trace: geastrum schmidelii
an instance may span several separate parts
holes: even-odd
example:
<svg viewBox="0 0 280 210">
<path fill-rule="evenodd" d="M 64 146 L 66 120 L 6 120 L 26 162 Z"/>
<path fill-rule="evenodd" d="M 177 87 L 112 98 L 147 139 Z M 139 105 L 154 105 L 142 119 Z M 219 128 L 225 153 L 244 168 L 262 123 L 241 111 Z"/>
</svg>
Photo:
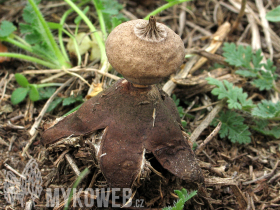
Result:
<svg viewBox="0 0 280 210">
<path fill-rule="evenodd" d="M 112 86 L 84 103 L 79 110 L 64 118 L 43 133 L 42 140 L 44 145 L 53 144 L 63 138 L 87 135 L 98 130 L 103 130 L 101 141 L 94 143 L 96 156 L 100 168 L 109 186 L 123 188 L 132 186 L 136 179 L 140 176 L 148 162 L 145 158 L 145 153 L 152 153 L 161 165 L 171 173 L 188 182 L 202 183 L 204 179 L 193 152 L 183 131 L 180 118 L 173 100 L 164 92 L 154 85 L 164 78 L 175 72 L 184 61 L 184 45 L 180 37 L 165 25 L 156 22 L 152 15 L 148 21 L 140 19 L 126 22 L 116 27 L 110 34 L 106 42 L 106 51 L 109 61 L 114 68 L 126 78 L 118 81 Z"/>
</svg>

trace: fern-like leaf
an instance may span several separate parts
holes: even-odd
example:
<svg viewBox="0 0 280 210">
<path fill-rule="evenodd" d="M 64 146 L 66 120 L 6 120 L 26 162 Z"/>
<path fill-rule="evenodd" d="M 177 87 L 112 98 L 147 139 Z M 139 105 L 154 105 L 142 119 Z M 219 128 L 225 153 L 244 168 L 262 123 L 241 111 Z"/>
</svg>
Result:
<svg viewBox="0 0 280 210">
<path fill-rule="evenodd" d="M 225 113 L 223 112 L 220 113 L 220 117 L 217 119 L 213 121 L 212 125 L 216 126 L 220 120 L 223 123 L 219 132 L 220 137 L 223 138 L 227 137 L 231 140 L 232 144 L 237 142 L 241 144 L 246 143 L 250 143 L 251 141 L 250 135 L 251 135 L 250 131 L 248 130 L 248 126 L 243 123 L 244 122 L 244 118 L 240 116 L 235 112 L 231 111 L 226 111 Z"/>
<path fill-rule="evenodd" d="M 227 98 L 228 107 L 231 109 L 242 109 L 247 110 L 254 107 L 252 100 L 247 100 L 248 95 L 246 94 L 248 93 L 243 93 L 243 89 L 238 87 L 234 87 L 233 84 L 225 80 L 224 81 L 220 81 L 214 78 L 209 77 L 205 79 L 207 80 L 209 84 L 218 86 L 216 87 L 218 88 L 214 88 L 211 93 L 218 96 L 218 100 L 219 99 Z"/>
<path fill-rule="evenodd" d="M 280 117 L 280 102 L 274 103 L 272 101 L 262 100 L 261 103 L 259 103 L 257 107 L 255 107 L 252 111 L 252 115 L 256 117 L 259 117 L 265 119 L 269 119 L 277 117 Z"/>
</svg>

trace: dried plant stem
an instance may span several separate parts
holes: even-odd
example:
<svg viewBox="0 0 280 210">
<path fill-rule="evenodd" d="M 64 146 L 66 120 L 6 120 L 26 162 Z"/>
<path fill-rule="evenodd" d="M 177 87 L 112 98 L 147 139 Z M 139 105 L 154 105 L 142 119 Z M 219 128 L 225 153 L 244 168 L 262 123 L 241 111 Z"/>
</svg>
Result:
<svg viewBox="0 0 280 210">
<path fill-rule="evenodd" d="M 229 32 L 231 28 L 231 24 L 227 21 L 223 23 L 212 36 L 212 38 L 210 44 L 205 48 L 205 52 L 206 51 L 213 54 L 218 50 L 223 43 L 224 39 L 227 37 Z M 198 60 L 198 61 L 192 68 L 189 73 L 191 74 L 197 70 L 206 63 L 208 59 L 204 57 L 203 57 Z"/>
<path fill-rule="evenodd" d="M 2 125 L 0 123 L 0 128 L 10 128 L 16 130 L 23 130 L 26 128 L 24 126 L 20 126 L 12 124 L 9 120 L 6 124 Z"/>
<path fill-rule="evenodd" d="M 12 149 L 13 144 L 17 138 L 17 137 L 13 135 L 11 139 L 10 138 L 10 142 L 8 150 L 11 151 Z"/>
<path fill-rule="evenodd" d="M 3 81 L 6 81 L 4 83 L 4 87 L 3 87 L 1 95 L 0 103 L 0 105 L 5 95 L 7 85 L 13 77 L 13 75 L 10 75 L 7 81 L 6 79 L 8 75 L 8 73 L 6 73 L 5 78 L 4 76 Z M 1 82 L 2 84 L 2 79 Z M 0 87 L 1 89 L 1 85 Z"/>
<path fill-rule="evenodd" d="M 179 17 L 179 26 L 178 33 L 180 37 L 181 37 L 184 31 L 186 23 L 186 11 L 183 9 L 181 9 Z M 187 2 L 183 2 L 185 3 L 182 3 L 182 8 L 187 8 Z"/>
<path fill-rule="evenodd" d="M 12 171 L 12 172 L 25 180 L 27 178 L 25 176 L 21 174 L 9 165 L 6 163 L 4 163 L 4 166 L 8 169 Z"/>
<path fill-rule="evenodd" d="M 280 173 L 279 173 L 275 175 L 269 179 L 268 183 L 272 183 L 280 178 Z M 279 195 L 279 199 L 280 201 L 280 197 Z"/>
<path fill-rule="evenodd" d="M 253 180 L 248 181 L 241 183 L 244 185 L 248 185 L 256 182 L 261 183 L 259 182 L 265 181 L 272 177 L 274 174 L 279 164 L 280 160 L 277 160 L 277 161 L 274 166 L 271 172 L 267 174 L 257 178 Z"/>
<path fill-rule="evenodd" d="M 203 143 L 199 145 L 199 146 L 195 152 L 196 155 L 198 155 L 205 147 L 213 138 L 215 136 L 216 136 L 220 129 L 222 124 L 220 121 L 219 123 L 216 127 L 204 141 Z"/>
<path fill-rule="evenodd" d="M 34 134 L 33 136 L 32 134 L 32 136 L 28 142 L 23 150 L 22 155 L 23 157 L 27 151 L 32 144 L 36 138 L 39 132 L 38 131 L 37 129 Z"/>
<path fill-rule="evenodd" d="M 166 180 L 166 178 L 162 175 L 163 174 L 159 172 L 155 169 L 149 164 L 147 164 L 148 168 L 150 169 L 156 174 L 164 180 Z"/>
<path fill-rule="evenodd" d="M 76 77 L 72 77 L 56 90 L 54 94 L 50 97 L 44 106 L 39 115 L 36 119 L 33 125 L 29 131 L 29 132 L 32 137 L 35 133 L 40 123 L 50 104 L 61 90 L 70 84 L 75 78 Z"/>
<path fill-rule="evenodd" d="M 208 59 L 209 60 L 213 61 L 226 66 L 228 66 L 230 65 L 226 62 L 224 57 L 219 55 L 210 53 L 204 50 L 194 50 L 189 53 L 193 53 L 204 57 Z"/>
<path fill-rule="evenodd" d="M 65 154 L 65 157 L 67 161 L 75 173 L 78 178 L 81 173 L 75 162 L 71 157 L 69 154 Z"/>
<path fill-rule="evenodd" d="M 41 80 L 40 83 L 46 83 L 51 81 L 57 78 L 59 78 L 65 75 L 67 73 L 63 72 L 60 72 L 56 74 Z"/>
<path fill-rule="evenodd" d="M 270 55 L 270 59 L 273 60 L 273 49 L 271 39 L 270 32 L 269 28 L 270 30 L 269 24 L 266 18 L 265 19 L 266 14 L 265 7 L 264 9 L 263 1 L 261 0 L 256 0 L 256 5 L 259 11 L 261 22 L 262 28 L 263 26 L 263 30 L 265 37 L 265 38 Z"/>
<path fill-rule="evenodd" d="M 197 95 L 195 98 L 185 111 L 183 117 L 182 116 L 181 120 L 185 120 L 184 119 L 186 115 L 197 102 L 199 99 L 199 98 Z"/>
<path fill-rule="evenodd" d="M 122 79 L 121 78 L 115 75 L 109 73 L 101 72 L 100 70 L 91 68 L 73 68 L 71 69 L 67 69 L 67 71 L 72 72 L 95 72 L 97 73 L 113 79 L 116 80 Z M 53 69 L 51 70 L 28 70 L 21 72 L 24 74 L 42 74 L 59 73 L 63 71 L 64 70 L 59 70 Z"/>
<path fill-rule="evenodd" d="M 207 128 L 214 118 L 221 110 L 224 106 L 225 104 L 225 100 L 223 100 L 215 106 L 213 110 L 209 113 L 198 127 L 193 131 L 191 137 L 190 135 L 190 140 L 193 144 L 194 143 L 205 128 Z"/>
<path fill-rule="evenodd" d="M 0 144 L 2 145 L 9 146 L 9 144 L 0 137 Z"/>
<path fill-rule="evenodd" d="M 80 75 L 76 73 L 71 72 L 64 68 L 63 67 L 63 71 L 75 77 L 77 77 L 85 83 L 91 88 L 92 86 Z"/>
<path fill-rule="evenodd" d="M 247 19 L 251 27 L 251 31 L 252 35 L 251 42 L 252 49 L 255 50 L 261 49 L 261 42 L 259 30 L 257 23 L 253 15 L 250 13 L 251 14 L 247 14 Z"/>
<path fill-rule="evenodd" d="M 230 32 L 228 33 L 230 34 L 236 29 L 240 21 L 240 20 L 243 16 L 245 11 L 246 5 L 247 0 L 242 0 L 241 5 L 241 7 L 237 17 L 234 23 Z"/>
<path fill-rule="evenodd" d="M 175 77 L 176 78 L 185 78 L 189 73 L 189 72 L 193 66 L 198 61 L 199 57 L 200 56 L 193 56 L 186 65 L 184 69 L 179 72 Z M 163 91 L 165 91 L 168 95 L 172 95 L 171 94 L 173 90 L 176 86 L 176 82 L 175 84 L 172 80 L 169 80 L 163 87 Z"/>
<path fill-rule="evenodd" d="M 207 108 L 216 104 L 220 102 L 214 102 L 212 103 L 211 103 L 207 105 L 198 107 L 190 110 L 189 112 L 194 112 Z"/>
<path fill-rule="evenodd" d="M 58 167 L 59 164 L 64 157 L 70 150 L 68 149 L 64 151 L 63 152 L 57 159 L 53 164 L 55 167 Z"/>
<path fill-rule="evenodd" d="M 225 171 L 223 167 L 213 167 L 211 163 L 203 162 L 204 161 L 199 161 L 199 164 L 201 168 L 204 168 L 208 170 L 213 173 L 214 173 L 218 176 L 223 178 L 227 178 L 226 177 Z"/>
</svg>

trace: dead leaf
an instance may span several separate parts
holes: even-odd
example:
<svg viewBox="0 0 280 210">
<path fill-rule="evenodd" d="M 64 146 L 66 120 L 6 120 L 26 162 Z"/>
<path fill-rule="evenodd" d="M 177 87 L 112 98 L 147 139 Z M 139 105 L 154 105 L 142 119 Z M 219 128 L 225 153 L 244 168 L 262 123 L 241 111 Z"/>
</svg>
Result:
<svg viewBox="0 0 280 210">
<path fill-rule="evenodd" d="M 0 42 L 0 53 L 3 53 L 8 52 L 8 51 L 7 47 Z M 10 61 L 10 58 L 8 57 L 1 57 L 0 55 L 0 63 L 2 63 L 6 61 Z"/>
</svg>

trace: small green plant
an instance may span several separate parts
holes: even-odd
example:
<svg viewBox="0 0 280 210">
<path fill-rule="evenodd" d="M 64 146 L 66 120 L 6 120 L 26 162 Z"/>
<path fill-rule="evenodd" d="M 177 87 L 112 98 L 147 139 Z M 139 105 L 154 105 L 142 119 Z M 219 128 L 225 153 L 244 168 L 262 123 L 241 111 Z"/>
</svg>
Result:
<svg viewBox="0 0 280 210">
<path fill-rule="evenodd" d="M 244 122 L 245 119 L 241 116 L 236 113 L 237 112 L 231 111 L 230 110 L 225 112 L 221 112 L 218 119 L 214 119 L 214 121 L 210 124 L 216 127 L 219 122 L 219 121 L 223 123 L 219 132 L 220 137 L 223 138 L 228 137 L 233 143 L 237 143 L 237 142 L 241 144 L 244 143 L 250 143 L 251 141 L 250 133 L 249 128 Z"/>
<path fill-rule="evenodd" d="M 176 97 L 175 93 L 174 95 L 173 93 L 172 98 L 176 106 L 178 111 L 181 118 L 184 116 L 184 109 L 181 105 L 180 107 L 180 99 Z"/>
<path fill-rule="evenodd" d="M 278 6 L 272 10 L 270 11 L 266 14 L 266 18 L 268 21 L 275 22 L 280 22 L 280 5 Z"/>
<path fill-rule="evenodd" d="M 268 120 L 258 119 L 255 126 L 254 125 L 250 126 L 252 129 L 264 135 L 270 136 L 275 138 L 278 139 L 280 138 L 280 131 L 279 126 L 273 126 L 271 129 L 269 125 L 269 121 Z"/>
<path fill-rule="evenodd" d="M 172 208 L 171 206 L 163 208 L 163 210 L 182 210 L 184 208 L 184 204 L 198 193 L 196 192 L 198 191 L 194 191 L 190 193 L 189 194 L 185 188 L 184 187 L 181 191 L 179 190 L 174 190 L 174 191 L 179 197 L 178 201 L 174 203 L 174 205 Z"/>
<path fill-rule="evenodd" d="M 148 18 L 153 15 L 153 16 L 163 11 L 164 10 L 165 10 L 177 4 L 184 3 L 182 2 L 191 1 L 189 0 L 165 0 L 165 1 L 169 2 L 156 9 L 146 16 L 144 19 L 146 20 L 150 19 Z"/>
<path fill-rule="evenodd" d="M 31 101 L 36 101 L 40 99 L 41 98 L 38 89 L 40 88 L 52 86 L 59 86 L 62 84 L 58 83 L 54 83 L 36 84 L 30 84 L 24 75 L 20 74 L 16 73 L 18 74 L 15 74 L 15 78 L 17 82 L 21 87 L 14 90 L 11 96 L 11 103 L 15 105 L 23 101 L 26 97 L 28 94 Z"/>
<path fill-rule="evenodd" d="M 59 86 L 63 85 L 59 83 L 54 83 L 34 84 L 30 84 L 25 76 L 19 73 L 15 74 L 15 78 L 17 82 L 21 87 L 14 90 L 12 94 L 11 99 L 12 104 L 16 105 L 23 101 L 26 97 L 28 94 L 31 101 L 35 101 L 47 99 L 51 97 L 56 90 L 57 89 L 51 86 Z M 47 110 L 47 112 L 49 112 L 56 108 L 61 102 L 63 106 L 67 106 L 76 102 L 83 102 L 83 98 L 82 95 L 75 96 L 77 97 L 72 96 L 65 98 L 58 97 L 53 100 L 50 104 Z"/>
<path fill-rule="evenodd" d="M 64 210 L 68 210 L 69 206 L 70 203 L 73 196 L 74 191 L 75 187 L 76 189 L 77 187 L 85 176 L 87 176 L 90 172 L 88 168 L 84 169 L 80 174 L 79 177 L 78 177 L 73 185 L 73 187 L 72 187 L 67 201 L 64 207 Z"/>
<path fill-rule="evenodd" d="M 101 27 L 102 31 L 105 35 L 107 38 L 107 33 L 110 32 L 117 26 L 123 22 L 129 20 L 121 13 L 120 12 L 123 8 L 123 6 L 115 0 L 94 0 L 94 4 L 98 15 L 101 16 L 100 12 L 101 14 L 102 12 L 103 19 L 100 19 Z"/>
<path fill-rule="evenodd" d="M 12 33 L 17 29 L 11 22 L 5 21 L 2 22 L 0 28 L 0 41 L 8 42 L 29 52 L 32 56 L 25 55 L 16 53 L 0 53 L 0 56 L 11 57 L 26 60 L 37 63 L 50 68 L 66 68 L 70 67 L 69 59 L 62 54 L 51 32 L 50 28 L 48 24 L 43 17 L 42 13 L 39 10 L 38 5 L 39 1 L 29 0 L 27 1 L 29 2 L 23 11 L 23 19 L 26 23 L 20 23 L 19 25 L 21 33 L 25 35 L 25 40 Z"/>
<path fill-rule="evenodd" d="M 243 89 L 238 87 L 233 86 L 233 84 L 225 80 L 224 81 L 220 81 L 214 78 L 209 77 L 205 79 L 208 81 L 208 84 L 214 85 L 218 86 L 217 87 L 213 89 L 211 93 L 218 96 L 218 99 L 222 99 L 227 98 L 228 107 L 231 109 L 240 109 L 247 110 L 254 107 L 252 100 L 248 100 L 248 94 L 243 92 Z"/>
<path fill-rule="evenodd" d="M 261 63 L 263 59 L 263 56 L 261 56 L 261 50 L 257 50 L 254 54 L 250 45 L 245 48 L 239 45 L 237 49 L 235 43 L 225 43 L 223 49 L 224 52 L 223 55 L 226 59 L 224 60 L 238 69 L 234 72 L 237 74 L 252 80 L 252 84 L 261 90 L 268 90 L 273 89 L 279 92 L 278 88 L 275 84 L 275 80 L 276 80 L 278 75 L 275 73 L 276 69 L 272 61 L 268 59 L 266 63 Z"/>
<path fill-rule="evenodd" d="M 226 98 L 227 100 L 229 111 L 223 112 L 220 113 L 218 118 L 213 121 L 212 125 L 216 126 L 220 120 L 222 122 L 222 126 L 219 132 L 221 138 L 227 137 L 234 143 L 251 143 L 249 127 L 250 128 L 265 135 L 272 136 L 276 138 L 280 138 L 280 133 L 277 128 L 270 125 L 269 124 L 268 120 L 275 121 L 280 120 L 280 102 L 274 103 L 271 101 L 264 100 L 256 104 L 253 103 L 252 100 L 248 99 L 248 94 L 243 92 L 243 88 L 236 87 L 231 83 L 227 81 L 220 81 L 214 78 L 206 78 L 209 84 L 218 86 L 212 90 L 211 94 L 218 96 L 218 99 L 222 99 Z M 276 68 L 269 59 L 266 64 L 260 62 L 264 59 L 261 55 L 261 51 L 259 50 L 255 53 L 252 52 L 252 48 L 248 46 L 245 48 L 240 45 L 237 49 L 235 44 L 225 43 L 223 48 L 225 60 L 231 65 L 237 69 L 235 73 L 252 80 L 250 83 L 261 90 L 270 90 L 272 89 L 279 92 L 275 84 L 277 76 L 275 72 Z M 245 118 L 241 116 L 242 114 L 253 122 L 247 126 L 244 122 Z"/>
<path fill-rule="evenodd" d="M 56 97 L 50 104 L 47 110 L 47 112 L 50 112 L 55 109 L 58 105 L 62 103 L 62 106 L 67 106 L 73 104 L 77 102 L 82 102 L 84 101 L 82 95 L 77 95 L 79 96 L 72 96 L 65 98 L 60 97 Z M 39 99 L 47 99 L 51 97 L 55 91 L 57 89 L 50 87 L 46 88 L 43 88 L 39 89 L 40 96 L 41 98 Z"/>
<path fill-rule="evenodd" d="M 252 111 L 252 115 L 256 117 L 258 117 L 264 119 L 276 120 L 280 120 L 280 102 L 274 103 L 272 101 L 262 100 Z"/>
</svg>

